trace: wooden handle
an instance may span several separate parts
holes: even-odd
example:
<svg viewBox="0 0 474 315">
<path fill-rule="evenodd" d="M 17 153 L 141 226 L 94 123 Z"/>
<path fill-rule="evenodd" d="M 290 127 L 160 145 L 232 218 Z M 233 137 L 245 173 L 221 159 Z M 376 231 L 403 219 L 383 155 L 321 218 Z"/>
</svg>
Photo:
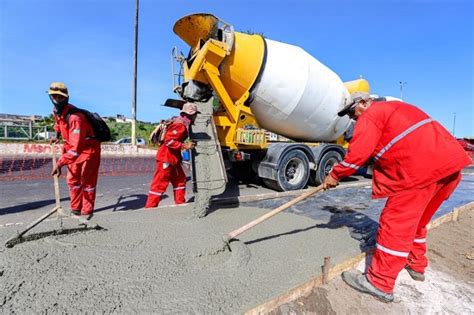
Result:
<svg viewBox="0 0 474 315">
<path fill-rule="evenodd" d="M 277 208 L 258 218 L 252 221 L 245 225 L 240 228 L 228 233 L 228 240 L 234 239 L 237 236 L 256 225 L 261 223 L 266 220 L 288 208 L 301 201 L 318 192 L 324 188 L 322 184 L 304 193 L 288 202 Z"/>
<path fill-rule="evenodd" d="M 56 207 L 59 208 L 61 207 L 60 202 L 59 185 L 58 176 L 56 175 L 53 176 L 54 182 L 54 188 L 56 204 Z M 54 168 L 55 168 L 57 164 L 56 159 L 55 147 L 53 143 L 51 146 L 52 152 L 53 169 Z"/>
</svg>

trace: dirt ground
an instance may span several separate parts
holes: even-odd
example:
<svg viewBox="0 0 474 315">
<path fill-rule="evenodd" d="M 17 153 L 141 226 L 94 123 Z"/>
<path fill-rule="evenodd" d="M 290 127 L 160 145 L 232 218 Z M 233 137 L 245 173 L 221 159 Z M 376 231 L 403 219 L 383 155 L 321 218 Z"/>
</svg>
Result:
<svg viewBox="0 0 474 315">
<path fill-rule="evenodd" d="M 309 295 L 283 305 L 271 314 L 383 314 L 474 314 L 474 244 L 473 240 L 474 210 L 469 210 L 460 215 L 459 221 L 445 223 L 431 230 L 428 235 L 428 255 L 430 264 L 426 273 L 427 280 L 422 283 L 413 281 L 404 270 L 400 273 L 395 290 L 395 302 L 388 304 L 379 301 L 369 295 L 360 293 L 346 285 L 340 278 L 335 279 L 326 285 L 315 288 Z M 363 269 L 365 264 L 360 264 L 359 269 Z"/>
</svg>

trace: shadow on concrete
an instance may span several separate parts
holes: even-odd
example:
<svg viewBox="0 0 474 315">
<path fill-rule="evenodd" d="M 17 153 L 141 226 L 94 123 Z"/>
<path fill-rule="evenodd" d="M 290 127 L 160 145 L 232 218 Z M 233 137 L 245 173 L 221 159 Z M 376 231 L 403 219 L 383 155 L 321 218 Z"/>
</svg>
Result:
<svg viewBox="0 0 474 315">
<path fill-rule="evenodd" d="M 378 229 L 378 223 L 362 213 L 350 209 L 344 208 L 341 209 L 333 206 L 325 206 L 321 209 L 331 212 L 332 214 L 328 222 L 323 224 L 317 224 L 316 227 L 320 228 L 337 229 L 344 227 L 348 227 L 350 232 L 351 237 L 359 241 L 359 244 L 361 251 L 367 251 L 375 246 L 377 227 Z"/>
<path fill-rule="evenodd" d="M 55 205 L 55 199 L 47 199 L 49 200 L 44 200 L 26 203 L 24 204 L 13 206 L 5 208 L 0 208 L 0 215 L 9 214 L 25 211 L 30 210 L 32 210 L 50 205 L 52 206 Z M 61 202 L 70 200 L 69 196 L 64 198 L 61 198 Z"/>
<path fill-rule="evenodd" d="M 321 210 L 333 213 L 327 223 L 320 223 L 301 229 L 297 229 L 283 233 L 273 235 L 246 242 L 244 243 L 248 245 L 280 237 L 282 236 L 300 233 L 317 228 L 338 229 L 346 226 L 349 230 L 351 237 L 359 241 L 359 246 L 361 251 L 366 251 L 371 249 L 375 246 L 376 234 L 378 223 L 362 213 L 346 208 L 341 209 L 331 206 L 324 206 Z"/>
<path fill-rule="evenodd" d="M 8 248 L 10 248 L 21 243 L 28 242 L 56 235 L 64 235 L 71 234 L 80 233 L 93 230 L 101 230 L 105 231 L 108 229 L 98 226 L 94 228 L 85 226 L 83 227 L 64 229 L 55 230 L 44 232 L 34 233 L 24 236 L 8 240 L 5 245 Z"/>
<path fill-rule="evenodd" d="M 120 195 L 115 204 L 110 205 L 93 210 L 96 212 L 108 210 L 112 208 L 112 212 L 119 211 L 124 211 L 135 210 L 144 208 L 146 203 L 147 195 L 143 194 L 134 194 L 130 195 Z M 167 195 L 163 195 L 161 201 L 169 197 Z"/>
<path fill-rule="evenodd" d="M 274 235 L 265 237 L 250 241 L 245 242 L 246 245 L 249 245 L 255 243 L 272 239 L 277 238 L 282 236 L 295 234 L 303 232 L 316 228 L 318 228 L 318 224 L 303 228 L 305 229 L 297 229 L 287 232 Z"/>
</svg>

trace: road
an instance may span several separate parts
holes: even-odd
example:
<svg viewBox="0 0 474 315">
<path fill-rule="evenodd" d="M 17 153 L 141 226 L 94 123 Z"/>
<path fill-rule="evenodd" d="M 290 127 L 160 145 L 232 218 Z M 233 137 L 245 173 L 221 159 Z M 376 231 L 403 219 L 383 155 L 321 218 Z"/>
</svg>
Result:
<svg viewBox="0 0 474 315">
<path fill-rule="evenodd" d="M 108 165 L 109 169 L 103 168 L 98 183 L 95 212 L 133 211 L 144 207 L 152 176 L 152 172 L 148 170 L 149 166 L 141 168 L 135 164 L 145 161 L 148 166 L 150 160 L 139 159 L 115 160 L 103 165 Z M 44 178 L 37 179 L 33 178 L 29 179 L 8 180 L 0 177 L 0 226 L 15 224 L 22 225 L 32 221 L 54 207 L 55 202 L 52 178 L 43 176 Z M 258 183 L 242 183 L 229 176 L 229 182 L 225 192 L 218 198 L 225 198 L 271 194 L 276 194 L 273 190 L 269 189 Z M 62 206 L 68 210 L 69 202 L 68 191 L 64 176 L 60 178 L 60 191 Z M 172 188 L 170 185 L 159 207 L 168 206 L 174 204 Z M 193 200 L 193 194 L 189 168 L 184 167 L 188 180 L 186 194 L 186 198 L 188 202 Z M 363 182 L 370 186 L 370 180 L 361 176 L 353 176 L 341 185 Z M 118 170 L 127 170 L 132 174 L 125 176 L 120 176 Z M 464 170 L 468 173 L 474 172 L 474 167 Z M 147 170 L 145 174 L 139 170 Z M 129 171 L 135 170 L 135 175 Z"/>
</svg>

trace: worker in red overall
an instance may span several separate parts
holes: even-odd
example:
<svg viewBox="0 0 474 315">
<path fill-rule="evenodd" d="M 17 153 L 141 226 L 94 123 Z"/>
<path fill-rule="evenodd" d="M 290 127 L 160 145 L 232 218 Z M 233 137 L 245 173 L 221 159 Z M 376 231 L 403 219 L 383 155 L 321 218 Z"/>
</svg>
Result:
<svg viewBox="0 0 474 315">
<path fill-rule="evenodd" d="M 62 137 L 63 143 L 63 152 L 51 174 L 60 176 L 62 167 L 67 166 L 67 184 L 69 188 L 70 196 L 70 207 L 72 214 L 86 216 L 88 220 L 93 215 L 96 193 L 96 189 L 101 150 L 100 142 L 94 138 L 94 131 L 86 116 L 79 112 L 69 113 L 74 106 L 68 103 L 69 99 L 68 90 L 65 84 L 60 82 L 53 82 L 50 86 L 48 93 L 54 106 L 53 112 L 55 121 L 54 127 L 57 136 L 50 141 L 55 144 L 59 142 L 59 137 Z"/>
<path fill-rule="evenodd" d="M 325 179 L 323 185 L 325 189 L 335 187 L 340 179 L 353 174 L 370 160 L 374 163 L 372 198 L 388 198 L 380 217 L 375 251 L 367 274 L 351 271 L 343 273 L 343 280 L 352 287 L 362 292 L 371 294 L 385 302 L 393 302 L 393 291 L 396 279 L 400 271 L 405 268 L 414 280 L 424 281 L 425 277 L 424 273 L 427 266 L 426 247 L 427 225 L 444 200 L 448 199 L 461 179 L 461 170 L 472 161 L 453 136 L 441 125 L 415 106 L 399 101 L 373 101 L 367 93 L 357 92 L 352 95 L 353 102 L 339 112 L 339 116 L 347 115 L 357 121 L 348 152 L 343 161 L 335 166 Z"/>
<path fill-rule="evenodd" d="M 175 204 L 181 204 L 185 202 L 186 177 L 181 165 L 182 159 L 181 151 L 191 149 L 195 147 L 195 143 L 191 141 L 186 141 L 189 137 L 189 128 L 194 122 L 199 112 L 195 103 L 185 103 L 178 117 L 173 118 L 173 122 L 166 129 L 163 142 L 159 148 L 156 157 L 156 169 L 151 183 L 145 208 L 150 208 L 157 207 L 170 182 L 173 186 Z"/>
</svg>

